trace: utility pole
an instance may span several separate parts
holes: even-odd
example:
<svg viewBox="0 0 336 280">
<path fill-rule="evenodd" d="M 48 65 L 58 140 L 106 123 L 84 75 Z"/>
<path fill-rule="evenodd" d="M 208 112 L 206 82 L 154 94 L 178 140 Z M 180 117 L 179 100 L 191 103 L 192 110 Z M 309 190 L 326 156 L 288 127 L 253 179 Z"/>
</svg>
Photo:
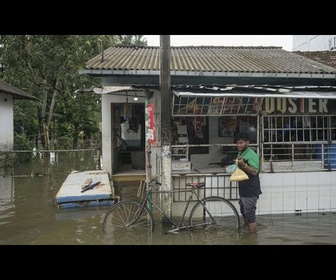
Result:
<svg viewBox="0 0 336 280">
<path fill-rule="evenodd" d="M 172 104 L 170 89 L 171 85 L 170 70 L 170 35 L 160 35 L 160 81 L 161 103 L 161 184 L 162 191 L 163 190 L 171 191 L 172 187 L 171 164 L 171 102 Z M 163 194 L 161 197 L 162 206 L 166 213 L 171 213 L 171 196 L 168 194 Z"/>
</svg>

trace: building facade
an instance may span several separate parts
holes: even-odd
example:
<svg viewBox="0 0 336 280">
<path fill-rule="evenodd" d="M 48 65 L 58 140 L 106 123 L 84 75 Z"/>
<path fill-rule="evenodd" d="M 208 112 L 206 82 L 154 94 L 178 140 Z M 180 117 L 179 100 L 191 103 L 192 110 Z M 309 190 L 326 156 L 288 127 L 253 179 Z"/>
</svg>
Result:
<svg viewBox="0 0 336 280">
<path fill-rule="evenodd" d="M 9 151 L 13 150 L 14 138 L 14 119 L 13 115 L 14 113 L 13 108 L 15 99 L 37 100 L 35 97 L 13 86 L 2 80 L 0 80 L 0 132 L 1 130 L 0 139 L 0 151 Z"/>
<path fill-rule="evenodd" d="M 169 151 L 162 149 L 161 140 L 161 124 L 163 107 L 160 88 L 160 49 L 156 47 L 111 47 L 102 55 L 98 55 L 90 60 L 81 74 L 100 76 L 104 87 L 128 86 L 130 88 L 106 91 L 102 98 L 102 141 L 103 167 L 113 174 L 118 171 L 118 137 L 121 133 L 121 120 L 123 115 L 133 116 L 128 109 L 131 101 L 137 94 L 146 109 L 150 103 L 154 109 L 155 128 L 149 134 L 146 130 L 146 139 L 156 140 L 150 146 L 150 176 L 161 179 L 163 158 L 168 159 L 172 179 L 170 189 L 185 188 L 187 182 L 206 181 L 206 195 L 219 195 L 228 199 L 238 207 L 238 192 L 236 183 L 229 182 L 230 174 L 226 173 L 224 167 L 235 153 L 234 133 L 249 130 L 252 146 L 261 158 L 261 171 L 260 175 L 263 193 L 260 197 L 257 210 L 258 214 L 271 214 L 305 212 L 332 211 L 336 209 L 336 189 L 333 183 L 336 178 L 335 146 L 336 136 L 336 114 L 335 110 L 336 90 L 336 69 L 277 47 L 196 47 L 171 47 L 170 73 L 171 77 L 170 97 L 171 103 L 171 147 Z M 174 197 L 171 212 L 180 211 L 186 198 Z"/>
<path fill-rule="evenodd" d="M 336 35 L 293 35 L 293 46 L 292 51 L 296 52 L 297 51 L 332 51 L 336 49 Z"/>
</svg>

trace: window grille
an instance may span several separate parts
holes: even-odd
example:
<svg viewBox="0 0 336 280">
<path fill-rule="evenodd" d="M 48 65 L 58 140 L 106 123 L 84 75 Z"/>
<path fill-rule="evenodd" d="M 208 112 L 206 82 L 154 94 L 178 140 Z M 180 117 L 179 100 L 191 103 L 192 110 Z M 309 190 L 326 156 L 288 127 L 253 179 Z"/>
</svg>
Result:
<svg viewBox="0 0 336 280">
<path fill-rule="evenodd" d="M 268 115 L 262 116 L 262 148 L 263 170 L 267 172 L 286 171 L 298 171 L 329 170 L 336 169 L 336 116 L 332 115 Z"/>
<path fill-rule="evenodd" d="M 174 116 L 195 116 L 210 115 L 214 116 L 231 115 L 231 116 L 238 115 L 255 115 L 259 112 L 262 102 L 263 98 L 255 97 L 229 97 L 207 96 L 178 96 L 174 95 L 172 114 Z"/>
<path fill-rule="evenodd" d="M 229 182 L 226 180 L 224 175 L 209 175 L 191 176 L 193 175 L 185 176 L 173 176 L 173 190 L 183 190 L 179 192 L 174 193 L 173 197 L 173 201 L 176 202 L 186 201 L 191 193 L 183 191 L 190 187 L 186 187 L 186 183 L 205 182 L 205 187 L 198 190 L 198 194 L 200 197 L 209 196 L 219 196 L 232 201 L 239 199 L 238 190 L 238 186 L 237 182 Z M 192 201 L 196 201 L 196 199 L 192 199 Z"/>
</svg>

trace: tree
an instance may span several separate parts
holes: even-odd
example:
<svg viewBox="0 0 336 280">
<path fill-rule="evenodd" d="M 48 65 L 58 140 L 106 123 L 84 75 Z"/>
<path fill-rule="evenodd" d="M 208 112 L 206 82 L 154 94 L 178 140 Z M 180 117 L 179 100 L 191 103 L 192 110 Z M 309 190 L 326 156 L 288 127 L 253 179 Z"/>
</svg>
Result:
<svg viewBox="0 0 336 280">
<path fill-rule="evenodd" d="M 3 70 L 0 74 L 1 78 L 35 96 L 40 100 L 37 102 L 16 100 L 14 108 L 14 122 L 24 127 L 27 137 L 36 144 L 40 143 L 43 149 L 50 150 L 55 142 L 62 143 L 61 139 L 72 139 L 71 148 L 77 148 L 79 134 L 82 130 L 86 138 L 99 133 L 100 109 L 100 97 L 92 93 L 80 94 L 80 90 L 87 89 L 100 85 L 100 79 L 78 74 L 78 70 L 83 69 L 87 61 L 105 48 L 115 45 L 126 45 L 135 44 L 146 45 L 147 41 L 143 39 L 143 35 L 2 35 L 0 45 L 0 64 Z M 68 148 L 68 143 L 57 147 L 62 148 Z"/>
</svg>

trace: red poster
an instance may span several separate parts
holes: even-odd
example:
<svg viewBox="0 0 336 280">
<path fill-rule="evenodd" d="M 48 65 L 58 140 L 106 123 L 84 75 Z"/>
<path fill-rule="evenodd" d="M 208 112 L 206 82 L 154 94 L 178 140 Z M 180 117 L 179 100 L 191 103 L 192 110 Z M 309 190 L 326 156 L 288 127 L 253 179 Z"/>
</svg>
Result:
<svg viewBox="0 0 336 280">
<path fill-rule="evenodd" d="M 146 122 L 147 132 L 146 138 L 150 143 L 151 144 L 156 144 L 155 139 L 155 132 L 154 115 L 154 106 L 152 103 L 148 103 L 146 110 L 147 118 Z"/>
</svg>

